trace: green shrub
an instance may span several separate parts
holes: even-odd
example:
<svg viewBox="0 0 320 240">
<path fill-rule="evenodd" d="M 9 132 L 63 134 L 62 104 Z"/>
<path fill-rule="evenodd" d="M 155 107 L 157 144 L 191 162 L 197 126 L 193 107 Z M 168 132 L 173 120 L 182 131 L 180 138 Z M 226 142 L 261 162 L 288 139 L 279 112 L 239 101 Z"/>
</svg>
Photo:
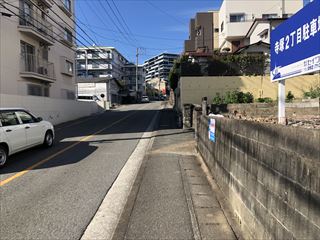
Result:
<svg viewBox="0 0 320 240">
<path fill-rule="evenodd" d="M 244 93 L 240 91 L 236 90 L 231 92 L 226 92 L 225 96 L 220 96 L 218 93 L 213 99 L 213 104 L 229 104 L 246 103 L 252 103 L 254 99 L 254 98 L 251 92 Z"/>
<path fill-rule="evenodd" d="M 316 86 L 314 87 L 310 87 L 309 91 L 308 92 L 304 92 L 304 98 L 309 98 L 313 99 L 319 97 L 320 97 L 320 86 Z"/>
<path fill-rule="evenodd" d="M 286 97 L 286 102 L 292 102 L 295 97 L 294 96 L 291 91 L 289 91 Z"/>
<path fill-rule="evenodd" d="M 267 97 L 263 98 L 258 98 L 256 101 L 260 103 L 272 103 L 273 101 L 271 98 Z"/>
<path fill-rule="evenodd" d="M 224 103 L 224 101 L 223 96 L 222 98 L 218 92 L 215 97 L 213 99 L 212 103 L 215 104 L 219 105 Z"/>
</svg>

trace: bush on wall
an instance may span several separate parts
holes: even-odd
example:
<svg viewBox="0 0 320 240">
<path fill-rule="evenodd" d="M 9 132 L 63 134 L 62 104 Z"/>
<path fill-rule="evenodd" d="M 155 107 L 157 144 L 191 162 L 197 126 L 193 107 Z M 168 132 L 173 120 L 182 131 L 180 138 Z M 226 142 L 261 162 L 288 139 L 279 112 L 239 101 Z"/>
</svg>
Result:
<svg viewBox="0 0 320 240">
<path fill-rule="evenodd" d="M 253 103 L 254 98 L 252 94 L 253 93 L 247 92 L 246 93 L 236 90 L 235 91 L 229 92 L 226 93 L 225 96 L 220 96 L 220 94 L 217 94 L 213 99 L 213 104 L 217 104 L 218 105 L 223 104 L 227 104 L 246 103 Z"/>
<path fill-rule="evenodd" d="M 304 98 L 310 98 L 312 99 L 317 98 L 319 97 L 320 99 L 320 84 L 319 86 L 315 85 L 317 86 L 313 86 L 309 88 L 309 91 L 305 92 L 304 92 L 303 96 L 304 94 Z"/>
</svg>

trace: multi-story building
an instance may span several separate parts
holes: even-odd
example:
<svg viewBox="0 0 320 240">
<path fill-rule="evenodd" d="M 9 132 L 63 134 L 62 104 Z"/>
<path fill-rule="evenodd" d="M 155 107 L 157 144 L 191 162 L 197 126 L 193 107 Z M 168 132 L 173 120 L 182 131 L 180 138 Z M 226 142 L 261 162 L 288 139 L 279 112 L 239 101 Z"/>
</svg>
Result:
<svg viewBox="0 0 320 240">
<path fill-rule="evenodd" d="M 256 1 L 242 0 L 224 0 L 219 11 L 219 24 L 220 28 L 219 37 L 219 47 L 221 51 L 226 51 L 235 52 L 239 48 L 248 44 L 246 36 L 255 19 L 259 18 L 263 19 L 278 18 L 286 18 L 291 16 L 303 7 L 303 0 L 291 1 L 293 0 L 280 0 L 268 1 L 260 0 Z"/>
<path fill-rule="evenodd" d="M 4 1 L 0 0 L 0 96 L 17 96 L 21 97 L 24 96 L 34 96 L 59 99 L 75 99 L 74 53 L 74 37 L 75 33 L 74 26 L 74 0 L 34 0 Z M 6 100 L 2 98 L 0 105 L 5 105 Z M 16 102 L 16 106 L 22 106 L 23 102 Z"/>
<path fill-rule="evenodd" d="M 124 80 L 125 72 L 125 67 L 129 62 L 122 54 L 113 47 L 99 47 L 94 46 L 90 47 L 81 47 L 77 48 L 77 55 L 76 59 L 77 63 L 77 78 L 83 78 L 87 79 L 92 78 L 110 78 L 108 79 L 114 78 L 119 81 Z"/>
<path fill-rule="evenodd" d="M 190 20 L 189 29 L 189 39 L 185 40 L 184 49 L 184 53 L 191 55 L 194 53 L 205 53 L 212 54 L 214 50 L 219 48 L 219 42 L 218 44 L 219 36 L 219 11 L 210 11 L 208 12 L 204 12 L 196 13 L 196 16 Z"/>
<path fill-rule="evenodd" d="M 139 96 L 141 96 L 145 94 L 145 73 L 144 66 L 142 65 L 138 65 L 138 68 L 136 68 L 136 65 L 132 63 L 129 63 L 124 66 L 125 70 L 124 81 L 127 88 L 130 92 L 136 92 L 136 83 L 138 88 L 138 92 Z M 137 78 L 137 83 L 136 81 Z"/>
<path fill-rule="evenodd" d="M 145 61 L 144 66 L 146 73 L 146 75 L 145 80 L 148 81 L 155 78 L 158 78 L 165 81 L 168 81 L 169 73 L 171 69 L 173 66 L 175 60 L 179 58 L 179 54 L 163 53 L 161 54 L 156 56 L 149 59 Z"/>
<path fill-rule="evenodd" d="M 77 75 L 78 97 L 89 97 L 84 95 L 83 95 L 90 84 L 93 83 L 97 86 L 102 84 L 96 84 L 104 82 L 117 83 L 117 85 L 121 85 L 121 90 L 123 97 L 127 97 L 128 95 L 134 99 L 139 98 L 145 93 L 145 75 L 143 66 L 138 66 L 138 91 L 136 91 L 136 65 L 130 62 L 118 51 L 112 47 L 98 47 L 94 46 L 92 47 L 81 47 L 77 49 Z M 110 84 L 106 84 L 106 98 L 110 100 L 110 104 L 115 103 L 120 103 L 121 97 L 116 96 L 115 88 L 108 90 Z M 113 91 L 112 97 L 107 95 Z"/>
</svg>

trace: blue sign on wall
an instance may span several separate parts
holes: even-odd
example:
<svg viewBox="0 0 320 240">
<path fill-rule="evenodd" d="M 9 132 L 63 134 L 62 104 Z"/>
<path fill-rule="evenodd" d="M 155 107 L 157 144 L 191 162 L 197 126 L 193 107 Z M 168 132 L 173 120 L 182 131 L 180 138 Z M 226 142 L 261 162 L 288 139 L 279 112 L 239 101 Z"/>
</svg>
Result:
<svg viewBox="0 0 320 240">
<path fill-rule="evenodd" d="M 209 139 L 213 142 L 216 142 L 216 134 L 215 136 L 216 123 L 215 119 L 209 119 L 209 123 L 208 134 Z"/>
<path fill-rule="evenodd" d="M 271 57 L 271 64 L 270 68 L 271 74 L 271 81 L 276 81 L 300 75 L 317 71 L 320 71 L 320 0 L 314 0 L 290 18 L 281 24 L 274 30 L 271 33 L 271 43 L 270 47 Z"/>
</svg>

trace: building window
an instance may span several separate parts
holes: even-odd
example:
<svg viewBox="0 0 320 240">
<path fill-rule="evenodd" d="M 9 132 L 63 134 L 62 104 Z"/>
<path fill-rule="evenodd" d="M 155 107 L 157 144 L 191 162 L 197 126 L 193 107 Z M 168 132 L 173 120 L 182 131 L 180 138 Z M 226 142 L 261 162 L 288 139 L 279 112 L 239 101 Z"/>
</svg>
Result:
<svg viewBox="0 0 320 240">
<path fill-rule="evenodd" d="M 63 0 L 64 7 L 70 12 L 71 12 L 71 1 L 69 0 Z"/>
<path fill-rule="evenodd" d="M 219 28 L 214 28 L 214 32 L 217 33 L 219 32 Z"/>
<path fill-rule="evenodd" d="M 73 74 L 73 63 L 67 60 L 66 61 L 66 67 L 67 73 L 72 74 Z"/>
<path fill-rule="evenodd" d="M 66 28 L 64 30 L 64 40 L 69 41 L 67 42 L 72 43 L 73 41 L 73 36 L 71 31 Z"/>
<path fill-rule="evenodd" d="M 221 32 L 225 31 L 224 30 L 224 22 L 222 22 L 220 28 L 221 28 Z"/>
<path fill-rule="evenodd" d="M 245 14 L 243 13 L 239 14 L 230 14 L 230 22 L 244 22 L 245 20 Z"/>
<path fill-rule="evenodd" d="M 262 14 L 262 18 L 264 19 L 277 18 L 278 18 L 278 14 L 274 13 L 270 14 Z"/>
<path fill-rule="evenodd" d="M 49 97 L 49 86 L 44 86 L 32 84 L 28 84 L 27 91 L 28 91 L 28 95 L 35 96 L 40 96 Z"/>
<path fill-rule="evenodd" d="M 73 62 L 65 57 L 61 57 L 61 61 L 60 63 L 61 69 L 61 73 L 69 76 L 73 76 L 74 70 L 74 66 Z"/>
<path fill-rule="evenodd" d="M 21 17 L 19 21 L 20 21 L 20 24 L 25 25 L 33 24 L 32 15 L 32 8 L 31 3 L 25 0 L 20 0 L 20 15 Z"/>
</svg>

